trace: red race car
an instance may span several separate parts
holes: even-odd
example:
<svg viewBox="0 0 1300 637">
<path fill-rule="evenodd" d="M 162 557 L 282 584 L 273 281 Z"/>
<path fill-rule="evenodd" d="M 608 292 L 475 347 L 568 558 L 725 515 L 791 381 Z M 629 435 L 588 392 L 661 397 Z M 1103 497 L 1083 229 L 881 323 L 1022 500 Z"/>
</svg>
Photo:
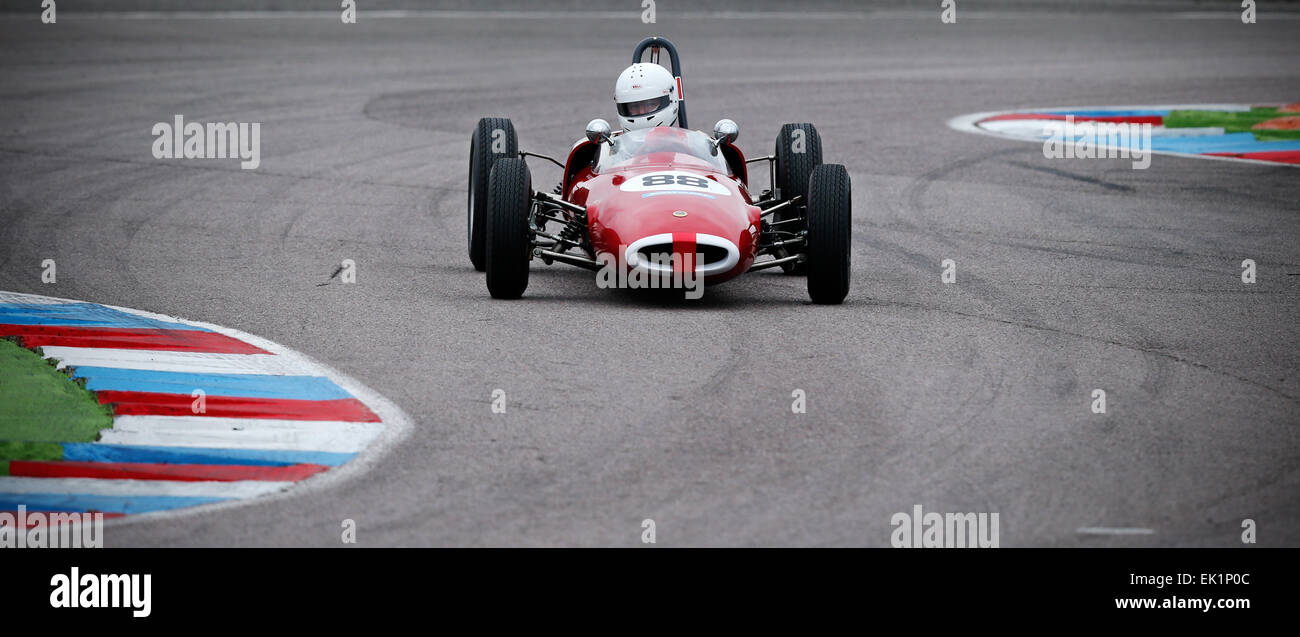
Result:
<svg viewBox="0 0 1300 637">
<path fill-rule="evenodd" d="M 747 160 L 735 145 L 739 130 L 732 120 L 719 120 L 712 135 L 686 128 L 685 99 L 678 101 L 677 127 L 663 126 L 614 133 L 604 120 L 593 120 L 565 162 L 519 150 L 512 122 L 504 118 L 481 118 L 471 139 L 468 204 L 469 255 L 475 268 L 486 273 L 488 290 L 494 298 L 520 298 L 528 285 L 530 261 L 561 262 L 597 271 L 597 283 L 603 287 L 683 288 L 687 298 L 698 298 L 705 284 L 721 283 L 747 272 L 775 267 L 806 276 L 809 294 L 815 304 L 839 304 L 847 296 L 850 278 L 851 191 L 849 176 L 842 165 L 821 163 L 821 141 L 813 124 L 785 124 L 777 137 L 774 155 Z M 546 159 L 563 168 L 563 179 L 555 194 L 533 191 L 527 156 Z M 654 62 L 659 49 L 667 50 L 680 92 L 680 67 L 674 45 L 663 38 L 648 38 L 636 46 L 634 64 L 649 47 Z M 748 163 L 768 161 L 770 189 L 753 198 L 749 189 Z"/>
</svg>

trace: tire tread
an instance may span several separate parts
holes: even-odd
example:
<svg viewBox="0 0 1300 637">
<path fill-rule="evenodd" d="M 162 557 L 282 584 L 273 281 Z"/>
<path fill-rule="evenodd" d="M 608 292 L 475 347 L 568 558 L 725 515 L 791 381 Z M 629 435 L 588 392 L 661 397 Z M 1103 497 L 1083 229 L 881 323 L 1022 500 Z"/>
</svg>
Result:
<svg viewBox="0 0 1300 637">
<path fill-rule="evenodd" d="M 816 304 L 840 304 L 846 296 L 850 283 L 851 237 L 851 182 L 845 166 L 837 164 L 824 164 L 815 168 L 810 178 L 807 214 L 807 281 L 810 298 Z"/>
<path fill-rule="evenodd" d="M 531 243 L 529 239 L 528 217 L 531 204 L 531 175 L 523 158 L 509 158 L 496 161 L 490 173 L 485 240 L 486 274 L 487 285 L 493 298 L 514 299 L 522 296 L 528 285 Z"/>
<path fill-rule="evenodd" d="M 517 157 L 517 138 L 511 119 L 498 117 L 486 117 L 480 119 L 471 137 L 471 149 L 467 198 L 468 248 L 470 260 L 477 271 L 484 271 L 486 267 L 485 246 L 485 234 L 488 186 L 492 166 L 500 159 Z M 507 148 L 505 153 L 491 153 L 492 132 L 497 129 L 505 131 L 505 141 Z"/>
</svg>

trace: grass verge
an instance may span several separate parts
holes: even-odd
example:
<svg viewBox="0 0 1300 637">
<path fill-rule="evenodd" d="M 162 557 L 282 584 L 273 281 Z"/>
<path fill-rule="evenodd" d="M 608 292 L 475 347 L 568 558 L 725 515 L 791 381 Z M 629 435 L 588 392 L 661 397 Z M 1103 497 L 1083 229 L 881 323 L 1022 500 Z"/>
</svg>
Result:
<svg viewBox="0 0 1300 637">
<path fill-rule="evenodd" d="M 1286 112 L 1280 112 L 1275 107 L 1255 107 L 1248 111 L 1238 112 L 1184 110 L 1173 110 L 1164 119 L 1165 128 L 1223 127 L 1226 133 L 1236 133 L 1249 132 L 1254 134 L 1257 141 L 1278 141 L 1300 139 L 1300 130 L 1252 130 L 1253 126 L 1271 119 L 1295 114 Z"/>
<path fill-rule="evenodd" d="M 110 407 L 98 403 L 94 394 L 35 352 L 26 349 L 7 339 L 0 339 L 0 462 L 0 475 L 8 474 L 8 460 L 61 460 L 62 452 L 59 442 L 88 442 L 96 440 L 100 430 L 111 426 L 112 419 Z"/>
</svg>

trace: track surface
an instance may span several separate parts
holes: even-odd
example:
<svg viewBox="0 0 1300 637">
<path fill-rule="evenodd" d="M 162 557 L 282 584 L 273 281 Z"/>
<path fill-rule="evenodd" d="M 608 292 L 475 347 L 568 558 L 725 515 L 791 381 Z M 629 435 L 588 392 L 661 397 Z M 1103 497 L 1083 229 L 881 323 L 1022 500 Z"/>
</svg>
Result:
<svg viewBox="0 0 1300 637">
<path fill-rule="evenodd" d="M 691 124 L 704 129 L 724 115 L 741 123 L 741 148 L 766 155 L 782 122 L 815 121 L 828 160 L 847 164 L 854 183 L 854 288 L 842 307 L 811 307 L 801 279 L 763 272 L 710 290 L 702 302 L 677 306 L 595 288 L 588 273 L 538 265 L 524 301 L 493 302 L 464 254 L 467 135 L 480 115 L 512 116 L 525 149 L 562 155 L 590 117 L 612 118 L 611 84 L 648 28 L 635 19 L 367 19 L 346 28 L 335 18 L 188 20 L 0 20 L 0 289 L 81 298 L 226 324 L 306 352 L 385 394 L 414 417 L 415 431 L 364 476 L 274 502 L 110 528 L 109 545 L 338 545 L 343 518 L 356 519 L 360 545 L 639 545 L 642 519 L 655 519 L 659 545 L 888 545 L 891 514 L 911 510 L 1000 512 L 1002 546 L 1237 545 L 1243 517 L 1257 520 L 1261 545 L 1300 544 L 1300 173 L 1296 169 L 1156 156 L 1150 170 L 1132 171 L 1127 161 L 1045 160 L 1039 146 L 958 133 L 943 124 L 957 114 L 1017 107 L 1200 102 L 1289 102 L 1300 98 L 1295 21 L 1182 20 L 1167 16 L 1014 15 L 942 25 L 932 12 L 865 19 L 687 20 L 661 10 L 656 28 L 683 51 Z M 176 113 L 192 121 L 263 122 L 261 169 L 242 172 L 235 161 L 154 161 L 150 128 Z M 1081 527 L 1142 527 L 1151 535 L 1104 537 L 1077 533 Z M 357 284 L 328 282 L 342 259 L 357 262 Z M 1259 262 L 1259 282 L 1247 287 L 1238 279 L 1242 258 Z M 559 171 L 534 161 L 534 183 L 549 189 Z M 958 263 L 958 283 L 941 285 L 939 262 L 949 257 Z M 493 416 L 488 403 L 495 388 L 507 391 L 508 413 Z M 1090 413 L 1092 389 L 1107 389 L 1109 414 Z M 58 284 L 40 284 L 41 261 L 56 258 Z M 793 389 L 808 392 L 808 414 L 790 414 Z"/>
</svg>

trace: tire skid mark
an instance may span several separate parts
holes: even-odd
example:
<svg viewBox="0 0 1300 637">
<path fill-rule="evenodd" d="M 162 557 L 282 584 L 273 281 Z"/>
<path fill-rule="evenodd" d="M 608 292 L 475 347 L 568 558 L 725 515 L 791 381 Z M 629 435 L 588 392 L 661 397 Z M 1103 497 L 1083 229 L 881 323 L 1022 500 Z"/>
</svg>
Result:
<svg viewBox="0 0 1300 637">
<path fill-rule="evenodd" d="M 976 319 L 1082 339 L 1097 343 L 1119 347 L 1140 353 L 1167 359 L 1260 388 L 1300 406 L 1300 398 L 1291 395 L 1276 387 L 1195 361 L 1175 354 L 1137 345 L 1052 327 L 1020 321 L 970 313 L 903 301 L 878 299 L 881 304 L 942 313 Z"/>
</svg>

